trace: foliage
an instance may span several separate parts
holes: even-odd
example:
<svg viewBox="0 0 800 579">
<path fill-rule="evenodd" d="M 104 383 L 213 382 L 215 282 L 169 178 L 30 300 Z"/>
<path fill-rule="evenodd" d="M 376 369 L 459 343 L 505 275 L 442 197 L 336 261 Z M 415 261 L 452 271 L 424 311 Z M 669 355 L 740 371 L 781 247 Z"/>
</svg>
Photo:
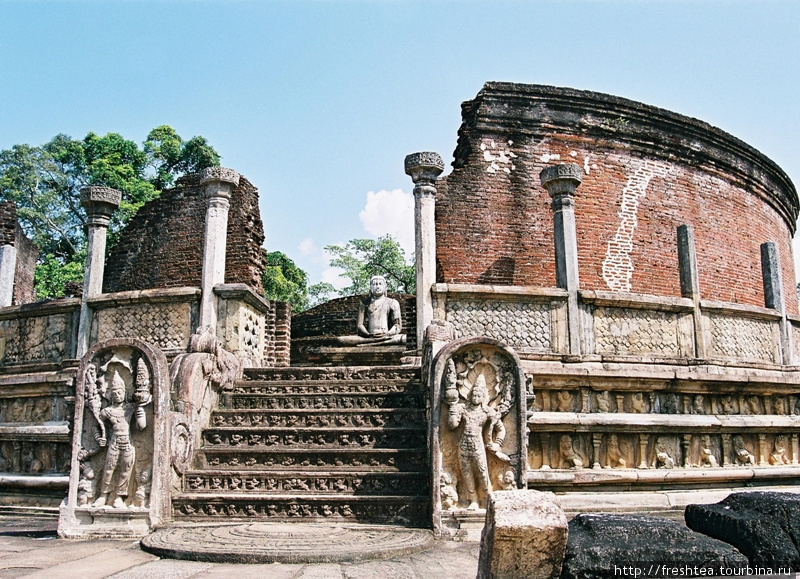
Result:
<svg viewBox="0 0 800 579">
<path fill-rule="evenodd" d="M 163 188 L 172 184 L 177 176 L 219 164 L 219 156 L 203 137 L 196 137 L 184 142 L 170 126 L 160 126 L 150 132 L 142 148 L 118 134 L 111 133 L 101 136 L 91 132 L 81 141 L 60 133 L 46 144 L 36 147 L 24 144 L 0 151 L 0 200 L 10 200 L 16 202 L 18 219 L 25 232 L 39 248 L 41 256 L 36 275 L 39 297 L 58 297 L 63 290 L 63 281 L 75 281 L 76 272 L 82 272 L 85 259 L 86 229 L 86 214 L 80 203 L 80 188 L 87 185 L 108 186 L 122 191 L 121 207 L 115 212 L 109 230 L 109 245 L 114 244 L 119 232 L 144 203 L 158 196 Z"/>
<path fill-rule="evenodd" d="M 306 272 L 298 267 L 290 258 L 281 252 L 275 251 L 267 254 L 267 264 L 262 279 L 262 283 L 265 296 L 269 299 L 290 302 L 293 312 L 300 312 L 308 308 L 308 290 L 307 285 L 308 277 Z"/>
<path fill-rule="evenodd" d="M 37 265 L 34 277 L 34 286 L 37 298 L 42 299 L 61 297 L 67 293 L 65 290 L 68 283 L 81 285 L 84 273 L 85 252 L 80 252 L 75 259 L 63 262 L 51 254 L 45 255 Z"/>
<path fill-rule="evenodd" d="M 406 262 L 405 252 L 397 241 L 390 234 L 376 239 L 352 239 L 344 246 L 334 245 L 326 246 L 325 250 L 332 255 L 330 265 L 344 270 L 341 276 L 350 280 L 350 285 L 339 291 L 342 296 L 364 294 L 369 293 L 369 279 L 375 275 L 383 275 L 387 282 L 387 291 L 412 294 L 416 292 L 416 277 L 415 266 Z"/>
<path fill-rule="evenodd" d="M 319 282 L 308 287 L 309 308 L 323 303 L 330 300 L 336 292 L 335 286 L 327 282 Z"/>
</svg>

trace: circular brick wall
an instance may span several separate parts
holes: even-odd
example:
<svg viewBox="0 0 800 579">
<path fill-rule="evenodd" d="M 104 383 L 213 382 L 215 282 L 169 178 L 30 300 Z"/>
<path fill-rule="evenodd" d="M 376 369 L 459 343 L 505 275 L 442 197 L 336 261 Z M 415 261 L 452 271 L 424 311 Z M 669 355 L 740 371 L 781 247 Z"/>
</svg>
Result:
<svg viewBox="0 0 800 579">
<path fill-rule="evenodd" d="M 438 282 L 555 287 L 553 220 L 549 196 L 539 183 L 539 171 L 554 163 L 576 163 L 584 168 L 584 178 L 575 196 L 580 284 L 581 289 L 680 297 L 676 228 L 684 223 L 694 226 L 701 298 L 764 307 L 760 244 L 775 241 L 780 252 L 785 297 L 789 313 L 798 313 L 791 242 L 798 214 L 798 195 L 790 179 L 775 163 L 742 141 L 701 121 L 628 100 L 598 93 L 534 85 L 487 83 L 475 99 L 462 104 L 463 119 L 451 175 L 439 182 L 436 209 Z"/>
</svg>

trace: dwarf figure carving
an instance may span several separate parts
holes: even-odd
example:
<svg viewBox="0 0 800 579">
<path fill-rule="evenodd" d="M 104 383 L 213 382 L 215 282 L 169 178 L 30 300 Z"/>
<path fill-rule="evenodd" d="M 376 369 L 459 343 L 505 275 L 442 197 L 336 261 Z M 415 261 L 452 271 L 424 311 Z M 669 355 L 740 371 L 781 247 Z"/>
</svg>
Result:
<svg viewBox="0 0 800 579">
<path fill-rule="evenodd" d="M 440 492 L 442 509 L 446 510 L 450 510 L 456 507 L 458 503 L 458 495 L 454 485 L 453 484 L 452 476 L 446 472 L 442 472 L 440 479 Z"/>
</svg>

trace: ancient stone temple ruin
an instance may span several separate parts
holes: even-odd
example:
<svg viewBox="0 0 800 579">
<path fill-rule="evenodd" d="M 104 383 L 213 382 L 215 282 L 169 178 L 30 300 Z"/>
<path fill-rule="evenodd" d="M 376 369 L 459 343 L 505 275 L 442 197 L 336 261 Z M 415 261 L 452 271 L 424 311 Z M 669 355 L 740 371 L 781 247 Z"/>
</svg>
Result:
<svg viewBox="0 0 800 579">
<path fill-rule="evenodd" d="M 417 296 L 387 295 L 381 278 L 373 279 L 370 296 L 337 299 L 292 317 L 286 304 L 263 299 L 259 285 L 265 261 L 256 187 L 231 169 L 213 168 L 184 178 L 137 214 L 107 254 L 104 232 L 120 198 L 116 191 L 92 186 L 81 193 L 89 219 L 89 258 L 82 297 L 32 303 L 6 301 L 0 311 L 0 504 L 60 509 L 61 536 L 142 535 L 171 521 L 350 521 L 432 528 L 438 536 L 456 536 L 481 525 L 491 491 L 526 488 L 556 492 L 567 511 L 680 509 L 689 501 L 713 502 L 742 487 L 796 490 L 800 481 L 800 325 L 791 247 L 799 206 L 797 192 L 785 172 L 754 148 L 701 121 L 613 96 L 545 86 L 490 83 L 464 105 L 451 173 L 437 153 L 414 153 L 404 159 L 415 197 Z M 20 246 L 3 241 L 0 271 L 15 271 Z"/>
</svg>

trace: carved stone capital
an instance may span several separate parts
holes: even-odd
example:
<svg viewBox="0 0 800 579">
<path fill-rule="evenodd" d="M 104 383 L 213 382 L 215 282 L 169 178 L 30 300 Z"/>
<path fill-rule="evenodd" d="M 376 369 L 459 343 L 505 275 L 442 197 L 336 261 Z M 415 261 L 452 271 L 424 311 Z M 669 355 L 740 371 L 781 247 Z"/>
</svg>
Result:
<svg viewBox="0 0 800 579">
<path fill-rule="evenodd" d="M 81 204 L 86 210 L 89 217 L 89 225 L 96 225 L 107 226 L 110 218 L 114 211 L 119 207 L 122 195 L 120 191 L 109 187 L 91 186 L 87 186 L 80 189 L 80 200 Z"/>
<path fill-rule="evenodd" d="M 582 176 L 583 172 L 580 166 L 574 163 L 547 166 L 539 174 L 542 185 L 554 199 L 566 195 L 574 195 L 575 190 L 582 181 Z"/>
<path fill-rule="evenodd" d="M 238 186 L 240 181 L 240 176 L 238 172 L 232 169 L 221 167 L 208 167 L 201 172 L 200 186 L 204 186 L 208 189 L 208 185 L 217 185 L 218 187 L 222 185 L 228 185 L 232 187 Z"/>
<path fill-rule="evenodd" d="M 433 183 L 444 169 L 444 164 L 440 155 L 435 152 L 418 152 L 406 156 L 405 161 L 405 173 L 411 177 L 413 182 L 417 185 Z"/>
</svg>

